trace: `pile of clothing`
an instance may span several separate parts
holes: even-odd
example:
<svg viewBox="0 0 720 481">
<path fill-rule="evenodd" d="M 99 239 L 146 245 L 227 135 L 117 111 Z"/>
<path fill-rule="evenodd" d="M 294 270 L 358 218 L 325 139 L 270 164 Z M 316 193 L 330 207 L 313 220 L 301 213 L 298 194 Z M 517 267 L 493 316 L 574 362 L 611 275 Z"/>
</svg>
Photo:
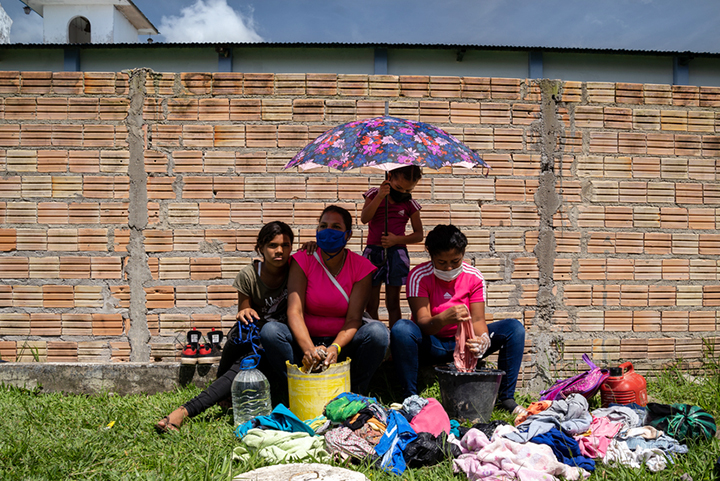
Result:
<svg viewBox="0 0 720 481">
<path fill-rule="evenodd" d="M 534 402 L 528 408 L 528 414 L 516 417 L 515 426 L 498 426 L 491 435 L 472 429 L 461 439 L 463 453 L 453 461 L 456 472 L 462 471 L 472 480 L 481 478 L 489 480 L 512 479 L 528 480 L 564 478 L 574 480 L 589 477 L 598 459 L 609 466 L 616 463 L 636 468 L 645 465 L 652 472 L 662 471 L 671 462 L 675 455 L 687 453 L 688 449 L 684 443 L 687 439 L 708 440 L 715 436 L 716 428 L 713 417 L 698 407 L 681 404 L 666 405 L 650 403 L 647 408 L 636 404 L 624 405 L 613 405 L 589 412 L 586 398 L 579 394 L 573 394 L 562 400 Z"/>
<path fill-rule="evenodd" d="M 248 460 L 255 454 L 271 462 L 327 461 L 331 458 L 369 463 L 396 474 L 402 474 L 408 466 L 417 467 L 436 464 L 449 457 L 453 458 L 461 455 L 460 430 L 458 421 L 451 421 L 441 404 L 435 398 L 409 397 L 401 404 L 394 404 L 387 408 L 378 403 L 376 399 L 351 393 L 342 393 L 330 401 L 325 407 L 323 415 L 303 422 L 284 406 L 279 404 L 270 415 L 257 417 L 237 427 L 235 433 L 243 442 L 232 451 L 234 459 Z"/>
<path fill-rule="evenodd" d="M 508 479 L 532 480 L 565 478 L 573 481 L 590 476 L 598 459 L 607 464 L 617 463 L 634 467 L 647 466 L 653 473 L 664 469 L 675 455 L 687 452 L 686 439 L 711 439 L 716 430 L 714 418 L 697 406 L 649 404 L 647 408 L 636 405 L 615 405 L 590 412 L 586 398 L 579 394 L 573 394 L 562 400 L 534 402 L 528 408 L 528 413 L 517 417 L 513 426 L 503 421 L 480 423 L 468 428 L 451 419 L 436 399 L 412 396 L 385 409 L 376 399 L 344 392 L 326 404 L 323 415 L 303 422 L 283 405 L 278 405 L 270 415 L 257 417 L 238 427 L 235 434 L 243 441 L 234 451 L 234 459 L 249 460 L 254 454 L 272 462 L 326 462 L 332 458 L 369 463 L 400 476 L 407 469 L 432 465 L 452 458 L 455 471 L 465 473 L 469 479 L 497 480 Z"/>
</svg>

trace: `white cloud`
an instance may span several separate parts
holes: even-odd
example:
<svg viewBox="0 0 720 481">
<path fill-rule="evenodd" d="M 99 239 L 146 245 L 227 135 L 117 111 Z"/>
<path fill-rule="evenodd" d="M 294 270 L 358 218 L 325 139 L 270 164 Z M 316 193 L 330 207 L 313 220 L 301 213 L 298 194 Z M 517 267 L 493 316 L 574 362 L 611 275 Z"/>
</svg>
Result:
<svg viewBox="0 0 720 481">
<path fill-rule="evenodd" d="M 36 44 L 43 43 L 43 18 L 33 12 L 29 15 L 23 14 L 14 18 L 10 32 L 10 43 Z"/>
<path fill-rule="evenodd" d="M 190 42 L 260 42 L 264 40 L 256 33 L 254 22 L 251 14 L 246 17 L 229 6 L 226 0 L 197 0 L 194 4 L 181 10 L 181 16 L 163 16 L 159 25 L 158 29 L 167 42 L 185 43 Z"/>
</svg>

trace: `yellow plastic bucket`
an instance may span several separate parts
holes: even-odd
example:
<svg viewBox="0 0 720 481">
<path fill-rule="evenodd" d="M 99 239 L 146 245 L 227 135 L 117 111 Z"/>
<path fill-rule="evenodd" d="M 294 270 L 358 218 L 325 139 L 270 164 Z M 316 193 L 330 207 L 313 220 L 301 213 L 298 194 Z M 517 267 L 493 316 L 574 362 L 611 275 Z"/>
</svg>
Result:
<svg viewBox="0 0 720 481">
<path fill-rule="evenodd" d="M 327 370 L 321 373 L 303 373 L 297 366 L 286 361 L 288 378 L 289 408 L 299 419 L 304 420 L 312 419 L 322 414 L 324 407 L 331 399 L 344 392 L 350 392 L 351 388 L 350 381 L 350 358 L 342 362 L 330 365 Z"/>
</svg>

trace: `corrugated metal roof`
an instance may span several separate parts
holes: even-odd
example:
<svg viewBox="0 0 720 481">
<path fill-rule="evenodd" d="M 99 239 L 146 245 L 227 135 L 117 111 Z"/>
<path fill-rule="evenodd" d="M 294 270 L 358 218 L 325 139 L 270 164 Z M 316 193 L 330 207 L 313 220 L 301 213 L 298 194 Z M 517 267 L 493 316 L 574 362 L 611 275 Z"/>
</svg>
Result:
<svg viewBox="0 0 720 481">
<path fill-rule="evenodd" d="M 635 55 L 654 55 L 700 57 L 713 57 L 720 56 L 720 52 L 701 52 L 598 48 L 557 47 L 537 46 L 487 45 L 459 44 L 428 44 L 406 43 L 349 43 L 335 42 L 329 43 L 315 42 L 311 43 L 303 42 L 206 42 L 172 43 L 154 41 L 150 43 L 140 42 L 136 43 L 92 44 L 2 44 L 0 48 L 32 48 L 41 49 L 64 48 L 69 46 L 92 49 L 136 48 L 154 49 L 163 48 L 213 48 L 217 47 L 272 48 L 383 48 L 406 49 L 449 49 L 515 51 L 531 51 L 616 54 Z"/>
</svg>

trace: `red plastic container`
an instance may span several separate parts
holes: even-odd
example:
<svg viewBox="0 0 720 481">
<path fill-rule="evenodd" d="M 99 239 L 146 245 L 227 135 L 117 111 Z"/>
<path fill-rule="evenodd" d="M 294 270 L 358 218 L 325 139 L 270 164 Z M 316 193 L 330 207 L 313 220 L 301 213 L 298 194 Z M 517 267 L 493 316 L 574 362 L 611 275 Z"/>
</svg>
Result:
<svg viewBox="0 0 720 481">
<path fill-rule="evenodd" d="M 602 407 L 605 408 L 611 403 L 625 404 L 636 403 L 641 406 L 647 406 L 647 384 L 645 378 L 641 375 L 635 372 L 631 362 L 626 362 L 615 368 L 610 368 L 610 376 L 600 385 L 601 401 Z"/>
</svg>

